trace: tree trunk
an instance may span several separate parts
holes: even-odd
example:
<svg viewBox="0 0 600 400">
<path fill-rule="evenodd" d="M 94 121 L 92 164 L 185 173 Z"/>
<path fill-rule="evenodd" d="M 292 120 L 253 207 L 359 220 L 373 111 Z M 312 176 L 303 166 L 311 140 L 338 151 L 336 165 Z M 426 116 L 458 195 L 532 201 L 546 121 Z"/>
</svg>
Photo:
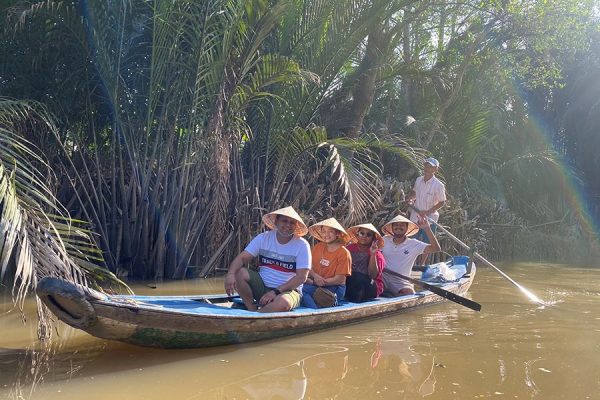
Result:
<svg viewBox="0 0 600 400">
<path fill-rule="evenodd" d="M 211 228 L 209 244 L 209 253 L 216 251 L 222 242 L 227 231 L 228 212 L 230 199 L 229 191 L 230 181 L 230 159 L 233 136 L 227 129 L 225 125 L 226 103 L 231 96 L 235 87 L 234 78 L 236 72 L 226 69 L 223 78 L 223 83 L 217 97 L 213 112 L 208 128 L 208 133 L 212 138 L 208 165 L 211 172 L 208 176 L 211 190 L 210 215 L 210 224 Z"/>
<path fill-rule="evenodd" d="M 402 47 L 403 61 L 406 66 L 410 65 L 412 61 L 411 32 L 411 27 L 410 20 L 411 16 L 408 10 L 404 10 L 403 21 L 403 28 Z M 404 102 L 405 113 L 408 115 L 413 115 L 413 86 L 411 77 L 405 76 L 402 80 L 402 91 Z"/>
<path fill-rule="evenodd" d="M 438 63 L 442 60 L 444 53 L 445 29 L 446 22 L 447 18 L 447 12 L 445 3 L 442 1 L 440 4 L 440 20 L 438 30 L 437 56 Z"/>
<path fill-rule="evenodd" d="M 384 36 L 381 24 L 372 30 L 369 34 L 365 55 L 358 69 L 356 81 L 352 91 L 352 95 L 353 99 L 350 111 L 350 117 L 347 127 L 343 129 L 347 137 L 353 138 L 357 137 L 363 125 L 364 119 L 373 101 L 375 90 L 375 84 L 378 66 L 379 66 L 382 53 L 382 47 L 384 44 Z"/>
</svg>

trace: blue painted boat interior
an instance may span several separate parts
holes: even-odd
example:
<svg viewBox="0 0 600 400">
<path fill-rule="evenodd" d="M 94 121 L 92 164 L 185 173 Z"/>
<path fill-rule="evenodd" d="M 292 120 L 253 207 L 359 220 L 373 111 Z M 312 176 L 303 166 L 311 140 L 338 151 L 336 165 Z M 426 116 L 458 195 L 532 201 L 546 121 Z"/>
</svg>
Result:
<svg viewBox="0 0 600 400">
<path fill-rule="evenodd" d="M 431 292 L 424 290 L 411 295 L 394 298 L 387 298 L 381 297 L 361 303 L 342 301 L 340 305 L 334 307 L 317 309 L 301 307 L 289 312 L 263 314 L 239 308 L 231 308 L 231 302 L 243 307 L 243 303 L 239 297 L 228 297 L 224 295 L 190 296 L 148 296 L 126 295 L 112 296 L 104 302 L 109 303 L 114 303 L 123 306 L 123 302 L 136 308 L 161 310 L 186 314 L 233 317 L 271 318 L 275 316 L 290 315 L 304 315 L 318 313 L 336 313 L 359 308 L 367 308 L 376 303 L 396 302 L 400 299 L 408 299 L 412 297 L 423 297 Z M 455 258 L 450 262 L 434 264 L 428 268 L 439 269 L 440 264 L 444 264 L 448 268 L 455 271 L 459 270 L 461 273 L 456 280 L 460 279 L 466 269 L 467 257 Z M 452 282 L 441 280 L 433 274 L 428 274 L 432 277 L 426 281 L 431 284 L 442 287 L 453 284 Z"/>
</svg>

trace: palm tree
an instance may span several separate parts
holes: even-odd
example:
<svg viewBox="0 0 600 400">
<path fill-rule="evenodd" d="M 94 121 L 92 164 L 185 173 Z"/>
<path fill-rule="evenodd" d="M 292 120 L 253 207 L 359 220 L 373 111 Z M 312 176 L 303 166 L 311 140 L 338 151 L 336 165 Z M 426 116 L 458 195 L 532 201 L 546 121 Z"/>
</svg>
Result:
<svg viewBox="0 0 600 400">
<path fill-rule="evenodd" d="M 40 278 L 47 276 L 58 276 L 74 282 L 108 288 L 112 285 L 128 288 L 104 267 L 102 252 L 95 246 L 88 224 L 71 218 L 68 212 L 55 198 L 53 185 L 58 181 L 39 149 L 25 138 L 35 131 L 45 130 L 48 134 L 55 134 L 55 127 L 41 105 L 0 98 L 0 219 L 2 228 L 3 242 L 0 252 L 0 281 L 11 275 L 15 287 L 15 302 L 22 304 L 29 289 L 35 286 Z M 38 300 L 38 310 L 42 327 L 47 321 Z"/>
<path fill-rule="evenodd" d="M 352 61 L 371 27 L 399 6 L 387 1 L 256 1 L 214 1 L 200 2 L 82 2 L 71 5 L 52 1 L 35 3 L 29 8 L 16 10 L 20 23 L 53 33 L 60 32 L 61 43 L 71 42 L 69 57 L 80 58 L 87 67 L 73 71 L 72 81 L 83 88 L 80 104 L 85 104 L 76 121 L 70 121 L 58 146 L 61 156 L 55 160 L 69 179 L 77 182 L 74 188 L 60 192 L 68 204 L 79 204 L 80 215 L 93 223 L 110 270 L 146 278 L 184 277 L 188 265 L 221 260 L 214 255 L 221 249 L 225 260 L 238 249 L 223 247 L 227 240 L 237 242 L 256 231 L 262 210 L 251 211 L 257 207 L 275 207 L 279 202 L 298 203 L 301 209 L 312 210 L 313 205 L 298 202 L 289 180 L 314 192 L 324 169 L 341 184 L 326 190 L 339 201 L 346 199 L 350 216 L 358 217 L 377 204 L 380 166 L 377 155 L 367 149 L 370 138 L 331 141 L 332 136 L 312 127 L 322 122 L 323 107 L 343 77 L 345 67 Z M 300 163 L 303 169 L 286 174 L 280 169 L 309 154 L 321 165 Z M 243 230 L 233 229 L 244 220 Z M 292 140 L 296 145 L 285 148 Z"/>
</svg>

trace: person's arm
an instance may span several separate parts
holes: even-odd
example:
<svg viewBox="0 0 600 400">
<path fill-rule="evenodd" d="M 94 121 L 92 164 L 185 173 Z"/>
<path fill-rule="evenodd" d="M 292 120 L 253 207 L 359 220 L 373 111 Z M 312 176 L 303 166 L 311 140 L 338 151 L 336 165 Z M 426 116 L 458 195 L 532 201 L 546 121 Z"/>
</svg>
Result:
<svg viewBox="0 0 600 400">
<path fill-rule="evenodd" d="M 309 272 L 306 280 L 305 283 L 310 284 L 314 284 L 314 271 L 311 269 Z"/>
<path fill-rule="evenodd" d="M 320 275 L 314 271 L 316 267 L 314 261 L 320 258 L 319 254 L 321 254 L 322 250 L 322 243 L 318 243 L 312 247 L 311 252 L 311 258 L 312 268 L 309 270 L 307 278 L 306 283 L 313 285 L 318 285 L 319 279 L 322 279 Z"/>
<path fill-rule="evenodd" d="M 319 286 L 318 282 L 323 279 L 322 277 L 311 269 L 308 274 L 308 277 L 306 283 L 307 283 Z"/>
<path fill-rule="evenodd" d="M 307 280 L 310 269 L 305 268 L 303 269 L 296 269 L 296 274 L 286 282 L 275 289 L 279 290 L 281 292 L 290 291 L 295 289 Z M 274 300 L 278 295 L 275 290 L 271 290 L 264 294 L 259 301 L 259 305 L 260 304 L 264 306 Z"/>
<path fill-rule="evenodd" d="M 294 290 L 299 286 L 305 282 L 308 276 L 310 269 L 304 268 L 306 269 L 296 269 L 296 273 L 294 277 L 290 278 L 287 282 L 279 286 L 278 288 L 281 292 Z"/>
<path fill-rule="evenodd" d="M 433 206 L 427 210 L 424 210 L 422 216 L 426 216 L 430 215 L 434 213 L 439 209 L 443 207 L 446 201 L 444 200 L 445 201 L 440 201 Z"/>
<path fill-rule="evenodd" d="M 430 208 L 427 210 L 423 210 L 425 215 L 421 216 L 426 216 L 430 215 L 434 213 L 439 209 L 443 207 L 447 199 L 446 196 L 445 191 L 445 187 L 442 183 L 436 188 L 435 200 L 438 200 L 438 202 Z"/>
<path fill-rule="evenodd" d="M 308 242 L 301 238 L 304 248 L 297 253 L 296 266 L 296 274 L 286 282 L 275 289 L 279 290 L 280 292 L 289 291 L 296 289 L 306 281 L 312 264 L 312 253 Z M 277 295 L 272 289 L 260 298 L 260 304 L 266 304 L 273 300 Z"/>
<path fill-rule="evenodd" d="M 370 253 L 368 267 L 368 274 L 371 279 L 375 279 L 379 273 L 379 269 L 377 263 L 377 250 L 378 252 L 377 240 L 373 240 L 372 244 L 369 250 Z"/>
<path fill-rule="evenodd" d="M 406 199 L 406 202 L 410 204 L 413 204 L 416 199 L 417 196 L 416 195 L 417 185 L 418 187 L 419 176 L 415 181 L 412 188 L 411 189 L 405 199 Z"/>
<path fill-rule="evenodd" d="M 235 276 L 238 270 L 244 267 L 244 265 L 249 264 L 253 260 L 254 256 L 248 252 L 249 251 L 244 250 L 232 261 L 227 272 L 224 284 L 226 292 L 230 297 L 236 290 L 235 283 L 236 279 Z"/>
<path fill-rule="evenodd" d="M 344 247 L 340 247 L 337 252 L 329 267 L 335 276 L 326 278 L 320 278 L 323 280 L 315 280 L 316 285 L 320 286 L 324 286 L 345 285 L 347 276 L 351 275 L 352 267 L 352 260 L 350 252 Z"/>
<path fill-rule="evenodd" d="M 441 250 L 441 248 L 437 239 L 431 230 L 429 222 L 427 218 L 420 218 L 419 228 L 423 229 L 430 243 L 425 247 L 422 254 L 425 254 L 437 252 Z"/>
<path fill-rule="evenodd" d="M 324 283 L 322 286 L 342 285 L 346 283 L 346 275 L 336 275 L 333 277 L 323 279 Z"/>
</svg>

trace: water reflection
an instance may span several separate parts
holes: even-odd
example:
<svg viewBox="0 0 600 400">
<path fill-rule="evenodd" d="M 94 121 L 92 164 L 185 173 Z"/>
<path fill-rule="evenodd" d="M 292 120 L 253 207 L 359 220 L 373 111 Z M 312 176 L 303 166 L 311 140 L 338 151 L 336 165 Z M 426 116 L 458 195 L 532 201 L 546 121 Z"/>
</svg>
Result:
<svg viewBox="0 0 600 400">
<path fill-rule="evenodd" d="M 69 380 L 82 369 L 89 362 L 100 355 L 107 345 L 103 342 L 97 341 L 95 346 L 79 347 L 75 349 L 66 348 L 67 341 L 52 340 L 43 342 L 21 349 L 10 349 L 4 348 L 0 349 L 0 387 L 9 388 L 9 398 L 26 399 L 32 397 L 40 383 L 54 381 Z"/>
<path fill-rule="evenodd" d="M 140 348 L 88 338 L 69 328 L 61 336 L 61 340 L 46 345 L 18 350 L 7 349 L 0 353 L 2 387 L 11 387 L 7 398 L 74 399 L 91 389 L 98 398 L 109 396 L 137 380 L 136 390 L 126 398 L 160 398 L 159 393 L 190 399 L 326 399 L 366 397 L 389 398 L 390 394 L 423 397 L 435 391 L 434 360 L 429 342 L 410 342 L 414 329 L 423 329 L 409 319 L 409 324 L 378 325 L 366 335 L 358 329 L 355 336 L 328 335 L 324 332 L 307 336 L 305 343 L 297 344 L 293 339 L 267 342 L 263 344 L 180 351 L 172 351 Z"/>
<path fill-rule="evenodd" d="M 433 393 L 435 388 L 434 360 L 432 354 L 421 354 L 412 349 L 408 341 L 396 340 L 384 340 L 380 338 L 373 342 L 366 343 L 358 348 L 342 348 L 318 353 L 302 358 L 291 364 L 270 370 L 224 386 L 203 394 L 201 398 L 252 399 L 283 399 L 281 400 L 356 398 L 363 396 L 370 398 L 388 398 L 390 393 L 399 394 L 408 398 L 424 397 Z"/>
<path fill-rule="evenodd" d="M 347 348 L 328 352 L 319 353 L 305 357 L 292 364 L 271 370 L 225 386 L 215 390 L 208 395 L 230 399 L 283 399 L 287 400 L 310 399 L 333 399 L 338 397 L 342 390 L 343 381 L 348 371 L 348 359 Z"/>
<path fill-rule="evenodd" d="M 420 354 L 416 352 L 404 341 L 389 341 L 377 342 L 376 350 L 371 357 L 371 367 L 381 382 L 386 384 L 386 389 L 393 392 L 422 397 L 432 394 L 435 390 L 434 359 L 430 354 Z"/>
<path fill-rule="evenodd" d="M 353 352 L 350 358 L 350 370 L 348 374 L 348 383 L 345 398 L 352 398 L 360 396 L 365 396 L 379 398 L 420 398 L 432 394 L 435 390 L 434 358 L 431 352 L 431 347 L 429 343 L 413 344 L 406 338 L 392 338 L 378 337 L 376 341 L 366 346 L 367 351 L 359 352 Z"/>
<path fill-rule="evenodd" d="M 202 398 L 247 399 L 322 399 L 355 398 L 420 398 L 434 394 L 436 386 L 435 368 L 444 367 L 435 361 L 431 343 L 425 340 L 412 341 L 415 331 L 423 328 L 417 319 L 406 319 L 403 324 L 376 325 L 378 329 L 374 331 L 372 325 L 365 336 L 360 327 L 356 327 L 355 336 L 344 336 L 336 339 L 342 340 L 345 346 L 338 342 L 338 347 L 317 342 L 314 353 L 287 364 L 214 389 L 208 393 L 203 393 Z M 327 341 L 334 342 L 335 338 L 331 338 Z"/>
<path fill-rule="evenodd" d="M 220 394 L 220 397 L 230 399 L 272 399 L 293 400 L 304 399 L 307 386 L 307 378 L 304 369 L 303 361 L 300 361 L 289 366 L 278 368 L 274 370 L 248 378 L 236 384 L 229 385 L 214 391 L 214 394 Z"/>
<path fill-rule="evenodd" d="M 545 299 L 557 300 L 556 306 L 541 308 L 523 298 L 495 274 L 480 271 L 471 295 L 485 307 L 479 314 L 452 303 L 419 309 L 387 318 L 289 338 L 244 345 L 182 351 L 147 349 L 98 339 L 60 324 L 52 344 L 36 344 L 34 323 L 22 324 L 20 314 L 13 310 L 9 299 L 0 306 L 0 399 L 86 400 L 103 399 L 249 399 L 266 398 L 295 399 L 345 399 L 349 398 L 414 399 L 481 398 L 594 399 L 600 390 L 600 304 L 596 270 L 567 269 L 561 270 L 538 266 L 526 274 L 517 268 L 509 272 Z M 134 289 L 139 293 L 183 294 L 221 290 L 221 284 L 202 288 L 202 282 L 186 282 L 183 289 L 175 284 L 159 284 L 157 290 L 150 287 Z M 35 320 L 34 302 L 25 306 L 29 320 Z"/>
</svg>

